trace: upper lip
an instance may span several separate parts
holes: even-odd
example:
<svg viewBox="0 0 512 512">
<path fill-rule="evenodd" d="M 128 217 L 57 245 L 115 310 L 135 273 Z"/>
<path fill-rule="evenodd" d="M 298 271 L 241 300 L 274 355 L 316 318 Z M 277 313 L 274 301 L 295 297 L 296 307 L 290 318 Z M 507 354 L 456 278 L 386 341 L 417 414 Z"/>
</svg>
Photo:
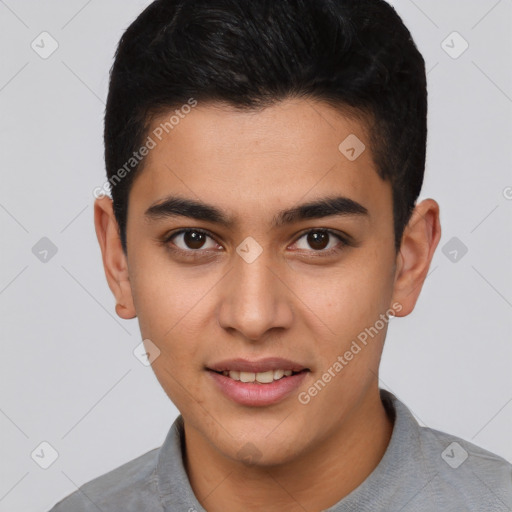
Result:
<svg viewBox="0 0 512 512">
<path fill-rule="evenodd" d="M 258 373 L 274 370 L 290 370 L 296 372 L 304 370 L 308 370 L 308 368 L 301 364 L 290 360 L 275 357 L 253 360 L 253 361 L 241 358 L 225 360 L 207 366 L 207 369 L 218 372 L 227 371 L 238 371 Z"/>
</svg>

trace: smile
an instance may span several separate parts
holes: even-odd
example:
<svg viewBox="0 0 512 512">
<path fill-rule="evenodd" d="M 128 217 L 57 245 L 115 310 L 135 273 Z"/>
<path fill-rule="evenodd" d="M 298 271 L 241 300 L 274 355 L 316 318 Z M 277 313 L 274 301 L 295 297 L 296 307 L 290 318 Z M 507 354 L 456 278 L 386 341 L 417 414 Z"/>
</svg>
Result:
<svg viewBox="0 0 512 512">
<path fill-rule="evenodd" d="M 236 371 L 236 370 L 217 372 L 234 380 L 246 383 L 268 384 L 281 379 L 284 377 L 288 377 L 295 373 L 299 373 L 288 370 L 276 369 L 278 370 L 271 370 L 263 372 L 252 372 Z"/>
<path fill-rule="evenodd" d="M 212 379 L 215 388 L 223 395 L 231 401 L 243 406 L 258 407 L 273 405 L 278 403 L 297 392 L 311 370 L 300 363 L 281 358 L 274 357 L 252 361 L 240 358 L 223 361 L 206 366 L 207 373 Z"/>
</svg>

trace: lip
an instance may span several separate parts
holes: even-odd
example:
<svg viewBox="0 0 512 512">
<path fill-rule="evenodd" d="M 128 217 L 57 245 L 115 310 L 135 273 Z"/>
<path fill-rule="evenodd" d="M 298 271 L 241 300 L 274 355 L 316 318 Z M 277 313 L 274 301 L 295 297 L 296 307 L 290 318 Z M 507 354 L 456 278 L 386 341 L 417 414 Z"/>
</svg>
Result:
<svg viewBox="0 0 512 512">
<path fill-rule="evenodd" d="M 212 370 L 215 372 L 230 371 L 241 371 L 258 373 L 273 370 L 290 370 L 296 372 L 300 372 L 303 370 L 307 370 L 308 368 L 301 364 L 290 360 L 275 357 L 274 357 L 260 359 L 255 361 L 251 361 L 247 359 L 239 358 L 221 361 L 207 366 L 207 369 Z"/>
<path fill-rule="evenodd" d="M 267 384 L 251 383 L 245 383 L 232 379 L 228 376 L 209 370 L 207 372 L 211 377 L 219 390 L 226 396 L 238 404 L 246 406 L 259 407 L 275 404 L 283 400 L 299 387 L 308 373 L 308 371 L 303 371 L 280 379 Z"/>
</svg>

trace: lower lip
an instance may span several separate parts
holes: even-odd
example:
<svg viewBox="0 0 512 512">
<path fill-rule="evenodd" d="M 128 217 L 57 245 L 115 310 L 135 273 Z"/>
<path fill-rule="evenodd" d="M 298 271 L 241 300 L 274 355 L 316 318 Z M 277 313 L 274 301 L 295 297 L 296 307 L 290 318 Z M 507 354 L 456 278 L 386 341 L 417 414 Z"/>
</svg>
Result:
<svg viewBox="0 0 512 512">
<path fill-rule="evenodd" d="M 249 406 L 265 406 L 277 403 L 284 399 L 299 387 L 308 372 L 304 371 L 280 379 L 267 384 L 251 383 L 246 383 L 232 379 L 230 377 L 208 370 L 209 373 L 220 390 L 229 398 L 242 405 Z"/>
</svg>

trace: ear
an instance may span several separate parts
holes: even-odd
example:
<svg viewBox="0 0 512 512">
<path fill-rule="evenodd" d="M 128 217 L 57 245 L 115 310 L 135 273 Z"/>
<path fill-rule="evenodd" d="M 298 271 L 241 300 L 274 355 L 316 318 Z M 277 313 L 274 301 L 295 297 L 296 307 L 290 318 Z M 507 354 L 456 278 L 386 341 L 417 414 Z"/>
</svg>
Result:
<svg viewBox="0 0 512 512">
<path fill-rule="evenodd" d="M 439 204 L 432 199 L 425 199 L 415 207 L 410 220 L 404 231 L 402 238 L 400 250 L 397 256 L 393 297 L 393 302 L 397 302 L 403 306 L 401 310 L 396 312 L 396 316 L 406 316 L 413 311 L 425 280 L 435 251 L 441 236 L 441 229 L 439 215 Z"/>
<path fill-rule="evenodd" d="M 124 319 L 130 319 L 136 316 L 133 300 L 131 285 L 129 279 L 127 259 L 122 248 L 118 225 L 113 212 L 113 203 L 111 197 L 105 196 L 95 200 L 94 208 L 94 219 L 96 234 L 101 250 L 104 269 L 108 284 L 116 300 L 116 312 L 118 316 Z"/>
</svg>

